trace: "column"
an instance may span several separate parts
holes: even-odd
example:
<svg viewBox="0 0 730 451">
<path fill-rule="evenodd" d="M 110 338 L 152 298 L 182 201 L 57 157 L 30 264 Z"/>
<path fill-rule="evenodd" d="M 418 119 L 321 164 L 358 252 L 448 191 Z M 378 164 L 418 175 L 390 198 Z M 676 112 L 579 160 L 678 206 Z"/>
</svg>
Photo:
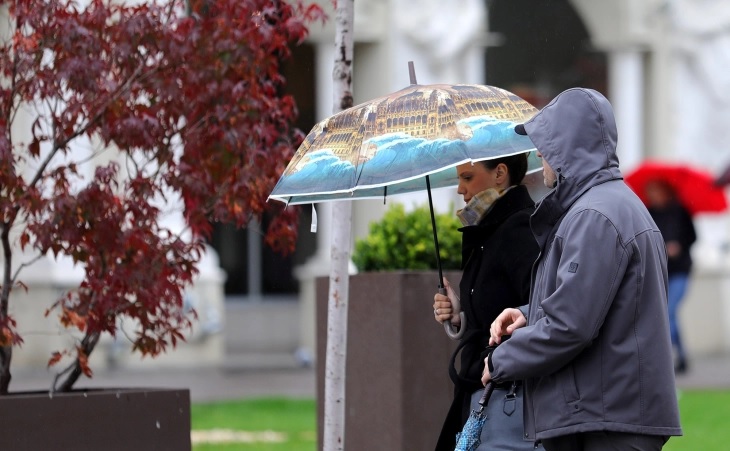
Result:
<svg viewBox="0 0 730 451">
<path fill-rule="evenodd" d="M 247 262 L 248 274 L 247 278 L 248 284 L 248 297 L 249 301 L 262 302 L 262 233 L 260 225 L 257 220 L 250 220 L 246 229 L 248 250 L 247 255 Z"/>
<path fill-rule="evenodd" d="M 624 174 L 628 172 L 642 161 L 645 153 L 643 147 L 644 131 L 644 73 L 642 52 L 637 49 L 620 49 L 609 51 L 609 62 L 608 89 L 611 102 L 614 108 L 618 131 L 618 141 L 617 150 L 621 168 Z"/>
</svg>

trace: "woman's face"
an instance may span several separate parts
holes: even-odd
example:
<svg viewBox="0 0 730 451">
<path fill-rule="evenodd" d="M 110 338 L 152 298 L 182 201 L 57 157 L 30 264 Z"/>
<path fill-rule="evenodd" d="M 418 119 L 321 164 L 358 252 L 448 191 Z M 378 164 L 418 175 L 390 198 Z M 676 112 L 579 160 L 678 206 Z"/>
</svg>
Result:
<svg viewBox="0 0 730 451">
<path fill-rule="evenodd" d="M 503 189 L 507 187 L 507 172 L 506 165 L 501 163 L 493 169 L 489 169 L 483 164 L 478 162 L 476 163 L 467 163 L 457 166 L 457 173 L 459 181 L 457 191 L 458 194 L 462 195 L 465 203 L 469 202 L 473 196 L 487 189 L 492 188 Z"/>
<path fill-rule="evenodd" d="M 650 206 L 659 207 L 664 207 L 671 201 L 672 197 L 671 191 L 662 182 L 651 180 L 645 186 L 645 194 Z"/>
</svg>

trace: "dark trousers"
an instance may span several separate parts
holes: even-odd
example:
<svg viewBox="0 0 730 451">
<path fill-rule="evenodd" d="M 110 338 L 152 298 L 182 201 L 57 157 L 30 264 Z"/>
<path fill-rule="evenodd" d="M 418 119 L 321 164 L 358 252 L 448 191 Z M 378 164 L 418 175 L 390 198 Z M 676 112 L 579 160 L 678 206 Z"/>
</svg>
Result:
<svg viewBox="0 0 730 451">
<path fill-rule="evenodd" d="M 593 432 L 574 434 L 543 440 L 542 443 L 546 451 L 660 451 L 669 438 L 665 436 L 648 435 L 603 431 Z"/>
</svg>

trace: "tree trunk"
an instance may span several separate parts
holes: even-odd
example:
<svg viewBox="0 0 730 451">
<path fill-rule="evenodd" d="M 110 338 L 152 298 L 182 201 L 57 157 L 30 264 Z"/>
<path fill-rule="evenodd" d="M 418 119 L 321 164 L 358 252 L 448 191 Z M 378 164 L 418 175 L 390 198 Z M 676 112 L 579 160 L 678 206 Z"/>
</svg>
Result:
<svg viewBox="0 0 730 451">
<path fill-rule="evenodd" d="M 59 392 L 70 392 L 81 375 L 84 374 L 84 367 L 88 365 L 81 362 L 81 355 L 79 355 L 69 367 L 57 375 L 54 381 L 54 391 Z M 84 357 L 87 358 L 93 351 L 99 340 L 100 336 L 99 332 L 90 333 L 88 330 L 81 342 L 81 350 L 77 352 L 82 352 Z M 66 378 L 60 383 L 58 382 L 64 374 L 67 374 Z"/>
<path fill-rule="evenodd" d="M 332 212 L 331 268 L 329 282 L 327 341 L 325 368 L 325 393 L 323 447 L 325 451 L 344 449 L 345 413 L 345 379 L 347 336 L 347 314 L 349 294 L 349 271 L 352 212 L 352 201 L 334 201 Z M 337 0 L 336 5 L 336 27 L 335 38 L 336 54 L 333 74 L 334 88 L 334 103 L 333 114 L 353 106 L 352 84 L 353 29 L 354 17 L 354 0 Z"/>
<path fill-rule="evenodd" d="M 3 263 L 4 269 L 2 279 L 2 286 L 0 289 L 0 325 L 6 325 L 10 327 L 8 315 L 9 298 L 12 284 L 12 252 L 9 238 L 9 234 L 11 223 L 6 222 L 2 224 L 2 229 L 0 233 L 0 239 L 3 251 Z M 3 343 L 0 349 L 0 395 L 7 395 L 11 379 L 11 373 L 10 369 L 12 358 L 12 341 L 9 333 L 4 338 L 10 342 Z"/>
</svg>

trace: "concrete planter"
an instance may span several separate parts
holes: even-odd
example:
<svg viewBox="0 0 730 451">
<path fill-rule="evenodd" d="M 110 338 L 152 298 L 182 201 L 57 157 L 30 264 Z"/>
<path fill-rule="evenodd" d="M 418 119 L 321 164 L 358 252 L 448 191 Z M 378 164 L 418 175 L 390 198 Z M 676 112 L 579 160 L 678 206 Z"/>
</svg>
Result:
<svg viewBox="0 0 730 451">
<path fill-rule="evenodd" d="M 351 276 L 349 288 L 346 388 L 345 448 L 349 451 L 364 450 L 420 450 L 433 449 L 453 396 L 453 386 L 447 372 L 449 359 L 457 343 L 447 337 L 442 326 L 434 321 L 432 307 L 433 297 L 437 290 L 438 275 L 436 271 L 396 272 L 364 273 Z M 317 351 L 318 449 L 322 448 L 324 409 L 324 390 L 328 288 L 329 278 L 318 278 L 316 282 L 317 316 Z M 460 272 L 443 273 L 453 285 L 458 286 Z"/>
<path fill-rule="evenodd" d="M 0 397 L 0 449 L 18 451 L 59 450 L 90 451 L 127 451 L 131 450 L 140 451 L 191 451 L 190 426 L 190 395 L 187 389 L 120 389 L 79 390 L 69 393 L 57 393 L 50 397 L 48 392 L 13 393 Z"/>
</svg>

